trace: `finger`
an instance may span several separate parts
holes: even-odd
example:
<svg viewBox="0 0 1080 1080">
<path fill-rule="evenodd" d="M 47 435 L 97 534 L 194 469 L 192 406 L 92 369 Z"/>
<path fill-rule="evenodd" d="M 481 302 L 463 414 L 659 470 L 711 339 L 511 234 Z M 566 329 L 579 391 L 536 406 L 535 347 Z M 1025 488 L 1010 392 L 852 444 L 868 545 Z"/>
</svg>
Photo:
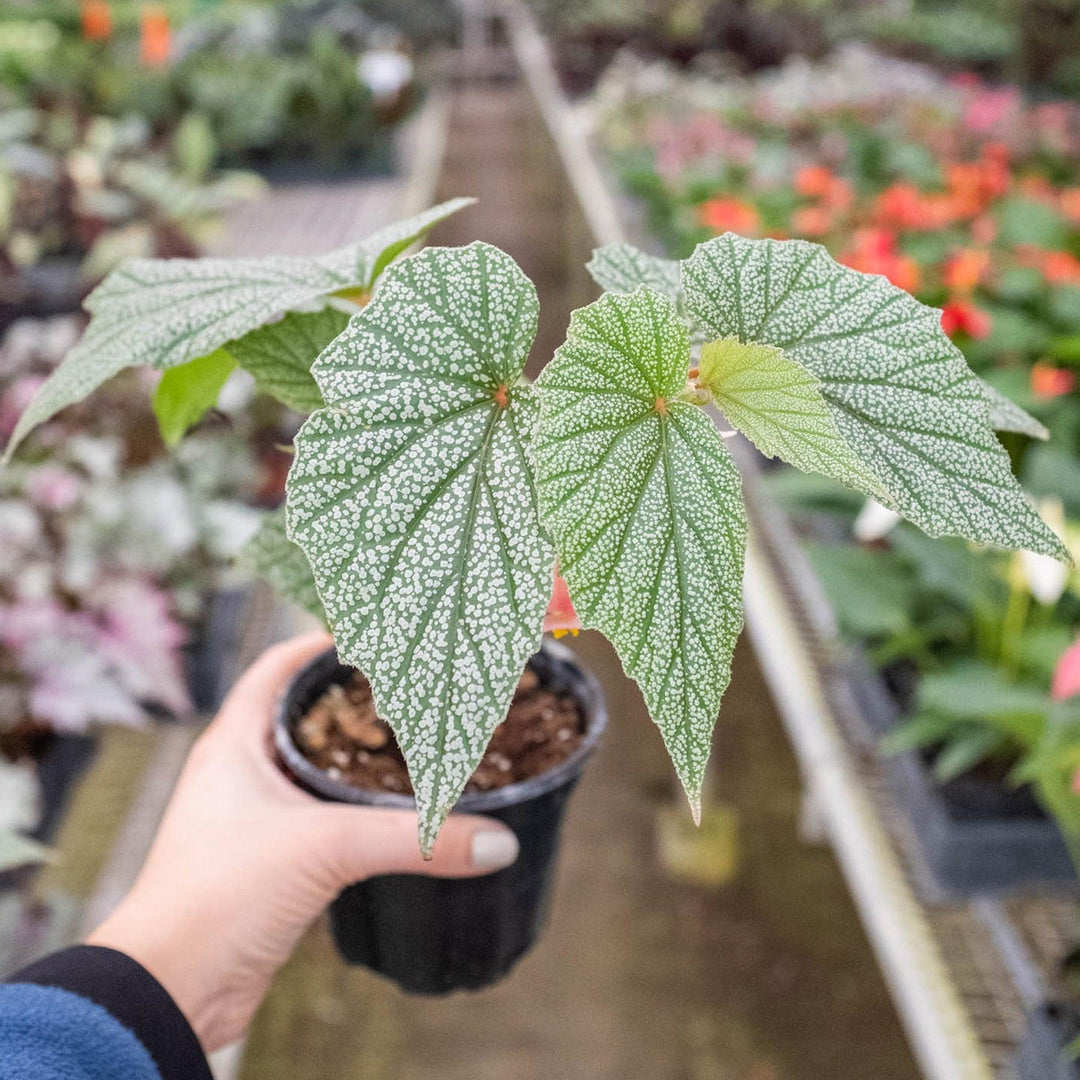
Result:
<svg viewBox="0 0 1080 1080">
<path fill-rule="evenodd" d="M 413 811 L 346 806 L 338 804 L 312 808 L 312 814 L 320 819 L 309 835 L 313 844 L 317 834 L 319 847 L 326 864 L 331 867 L 337 888 L 375 875 L 390 873 L 417 873 L 443 877 L 466 877 L 487 874 L 510 865 L 516 861 L 519 851 L 518 839 L 509 828 L 494 819 L 473 815 L 451 814 L 441 828 L 431 860 L 425 860 L 419 849 L 417 837 L 417 814 Z"/>
<path fill-rule="evenodd" d="M 269 648 L 245 671 L 229 693 L 211 726 L 211 730 L 222 731 L 234 730 L 241 733 L 264 732 L 269 728 L 273 714 L 290 681 L 304 665 L 334 644 L 332 637 L 324 631 L 317 631 L 284 641 Z"/>
</svg>

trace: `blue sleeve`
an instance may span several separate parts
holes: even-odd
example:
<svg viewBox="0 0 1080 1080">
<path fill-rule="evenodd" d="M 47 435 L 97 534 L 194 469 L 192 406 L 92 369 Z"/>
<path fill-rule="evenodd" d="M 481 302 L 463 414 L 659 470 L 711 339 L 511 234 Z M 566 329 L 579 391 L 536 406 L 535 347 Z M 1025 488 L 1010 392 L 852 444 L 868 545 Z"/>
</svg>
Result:
<svg viewBox="0 0 1080 1080">
<path fill-rule="evenodd" d="M 49 986 L 16 984 L 0 986 L 0 1080 L 162 1080 L 150 1055 L 136 1036 L 99 1005 L 68 991 Z"/>
<path fill-rule="evenodd" d="M 0 1080 L 213 1080 L 204 1052 L 186 1017 L 155 977 L 127 954 L 106 947 L 79 945 L 45 957 L 15 973 L 0 989 Z"/>
</svg>

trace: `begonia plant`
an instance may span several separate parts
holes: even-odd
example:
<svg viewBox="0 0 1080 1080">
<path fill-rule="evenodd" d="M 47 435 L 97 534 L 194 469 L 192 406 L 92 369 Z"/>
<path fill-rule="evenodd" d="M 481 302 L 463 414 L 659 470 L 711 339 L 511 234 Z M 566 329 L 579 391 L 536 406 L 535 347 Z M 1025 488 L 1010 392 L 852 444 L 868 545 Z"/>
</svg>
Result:
<svg viewBox="0 0 1080 1080">
<path fill-rule="evenodd" d="M 262 388 L 311 413 L 297 435 L 284 512 L 267 517 L 252 554 L 286 592 L 326 618 L 341 658 L 367 674 L 379 714 L 391 724 L 408 764 L 419 811 L 421 847 L 427 852 L 508 708 L 523 667 L 540 643 L 556 564 L 583 626 L 603 631 L 642 690 L 697 817 L 713 730 L 742 622 L 742 582 L 747 523 L 738 471 L 710 405 L 765 454 L 840 480 L 928 532 L 1068 559 L 1067 551 L 1018 486 L 991 422 L 1002 411 L 941 329 L 940 316 L 885 279 L 838 265 L 816 244 L 719 236 L 679 263 L 620 246 L 599 250 L 589 267 L 605 294 L 573 314 L 565 341 L 534 385 L 522 375 L 537 324 L 537 290 L 509 255 L 485 243 L 428 250 L 390 262 L 458 201 L 340 252 L 314 259 L 139 261 L 119 269 L 89 299 L 93 318 L 86 336 L 24 414 L 16 437 L 130 363 L 163 368 L 183 400 L 192 366 L 248 367 Z M 191 379 L 197 410 L 213 402 L 213 380 Z"/>
</svg>

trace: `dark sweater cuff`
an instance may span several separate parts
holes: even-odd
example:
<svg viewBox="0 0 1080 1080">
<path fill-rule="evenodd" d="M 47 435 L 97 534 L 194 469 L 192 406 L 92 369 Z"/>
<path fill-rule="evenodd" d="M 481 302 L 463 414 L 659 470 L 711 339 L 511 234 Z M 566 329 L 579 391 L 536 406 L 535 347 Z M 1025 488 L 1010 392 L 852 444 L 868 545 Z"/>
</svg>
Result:
<svg viewBox="0 0 1080 1080">
<path fill-rule="evenodd" d="M 212 1080 L 212 1075 L 200 1044 L 185 1016 L 162 985 L 143 967 L 124 953 L 105 947 L 80 945 L 50 955 L 9 976 L 6 982 L 50 986 L 69 991 L 102 1007 L 138 1038 L 153 1059 L 163 1080 Z"/>
</svg>

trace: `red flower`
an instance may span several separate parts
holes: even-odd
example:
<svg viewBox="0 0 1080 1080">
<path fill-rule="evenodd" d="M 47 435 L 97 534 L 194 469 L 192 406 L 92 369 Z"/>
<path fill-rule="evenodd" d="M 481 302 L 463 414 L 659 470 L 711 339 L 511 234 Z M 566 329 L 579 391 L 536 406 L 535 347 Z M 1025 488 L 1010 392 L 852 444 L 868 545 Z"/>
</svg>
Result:
<svg viewBox="0 0 1080 1080">
<path fill-rule="evenodd" d="M 701 204 L 698 211 L 699 219 L 702 224 L 718 233 L 730 231 L 744 234 L 756 232 L 760 225 L 760 217 L 755 207 L 741 200 L 730 198 L 713 198 Z"/>
<path fill-rule="evenodd" d="M 168 13 L 163 8 L 155 6 L 147 6 L 142 9 L 140 27 L 140 60 L 148 67 L 159 67 L 168 63 L 172 49 L 172 35 Z"/>
<path fill-rule="evenodd" d="M 882 275 L 895 285 L 910 292 L 915 292 L 919 288 L 921 277 L 918 264 L 910 257 L 897 252 L 895 235 L 887 230 L 878 228 L 864 228 L 856 231 L 851 247 L 839 255 L 838 260 L 845 265 L 865 273 Z"/>
<path fill-rule="evenodd" d="M 1069 393 L 1076 387 L 1076 374 L 1072 371 L 1055 367 L 1043 361 L 1039 361 L 1032 366 L 1030 380 L 1033 395 L 1042 399 L 1052 399 Z"/>
<path fill-rule="evenodd" d="M 919 227 L 925 217 L 921 194 L 915 186 L 909 183 L 898 182 L 891 185 L 879 194 L 876 203 L 877 216 L 885 222 L 899 228 Z"/>
<path fill-rule="evenodd" d="M 961 300 L 953 300 L 945 304 L 942 309 L 941 322 L 943 328 L 950 337 L 962 332 L 973 338 L 984 338 L 990 333 L 991 323 L 989 315 L 968 302 Z"/>
</svg>

